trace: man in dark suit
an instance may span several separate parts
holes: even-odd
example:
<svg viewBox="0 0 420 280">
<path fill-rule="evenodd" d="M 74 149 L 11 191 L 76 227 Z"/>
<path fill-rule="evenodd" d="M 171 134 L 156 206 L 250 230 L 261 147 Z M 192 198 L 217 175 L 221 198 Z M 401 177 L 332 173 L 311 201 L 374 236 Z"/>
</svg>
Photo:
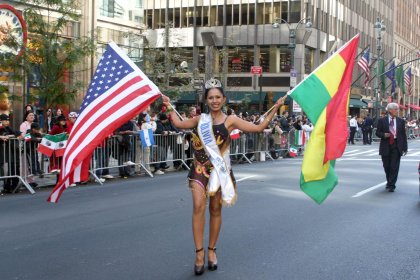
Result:
<svg viewBox="0 0 420 280">
<path fill-rule="evenodd" d="M 364 121 L 362 126 L 363 134 L 363 140 L 364 144 L 368 144 L 371 145 L 372 139 L 372 134 L 373 124 L 374 126 L 373 120 L 370 116 L 370 114 L 368 114 Z"/>
<path fill-rule="evenodd" d="M 399 105 L 396 103 L 388 103 L 387 108 L 388 114 L 384 117 L 378 120 L 376 135 L 381 138 L 379 150 L 379 154 L 381 155 L 387 181 L 386 189 L 390 192 L 394 192 L 399 170 L 400 158 L 407 153 L 407 138 L 405 130 L 405 121 L 397 116 L 398 115 Z"/>
</svg>

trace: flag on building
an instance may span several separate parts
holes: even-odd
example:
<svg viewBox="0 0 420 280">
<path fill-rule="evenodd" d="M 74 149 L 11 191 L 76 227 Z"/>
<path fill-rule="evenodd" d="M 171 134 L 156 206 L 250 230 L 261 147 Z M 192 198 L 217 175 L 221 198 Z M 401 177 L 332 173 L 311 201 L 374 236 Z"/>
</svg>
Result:
<svg viewBox="0 0 420 280">
<path fill-rule="evenodd" d="M 358 64 L 359 68 L 363 71 L 365 75 L 364 85 L 365 89 L 368 85 L 370 77 L 369 60 L 369 48 L 367 48 L 367 49 L 361 57 L 358 62 Z"/>
<path fill-rule="evenodd" d="M 394 93 L 396 88 L 397 82 L 395 78 L 396 70 L 395 66 L 395 62 L 393 60 L 387 71 L 385 75 L 391 80 L 391 93 Z"/>
<path fill-rule="evenodd" d="M 386 78 L 384 74 L 382 73 L 385 73 L 385 64 L 384 59 L 380 58 L 378 62 L 378 70 L 380 82 L 380 87 L 382 92 L 385 92 L 386 86 Z"/>
<path fill-rule="evenodd" d="M 411 66 L 404 74 L 404 83 L 406 88 L 406 92 L 410 95 L 412 95 L 412 87 L 411 70 Z"/>
<path fill-rule="evenodd" d="M 305 131 L 301 130 L 295 130 L 295 145 L 300 146 L 302 146 L 306 144 L 307 139 Z"/>
<path fill-rule="evenodd" d="M 298 153 L 298 148 L 296 146 L 292 145 L 289 147 L 289 156 L 292 157 L 296 157 Z"/>
<path fill-rule="evenodd" d="M 342 156 L 346 146 L 348 133 L 347 120 L 350 88 L 356 53 L 359 41 L 359 35 L 356 35 L 333 55 L 316 69 L 290 92 L 290 96 L 297 101 L 309 118 L 315 125 L 305 149 L 305 154 L 303 160 L 300 182 L 301 189 L 317 203 L 322 203 L 338 183 L 338 178 L 334 170 L 335 160 Z"/>
<path fill-rule="evenodd" d="M 395 71 L 395 77 L 396 83 L 400 89 L 402 93 L 405 93 L 406 89 L 405 91 L 404 77 L 404 73 L 403 66 L 401 65 L 397 67 Z"/>
<path fill-rule="evenodd" d="M 240 130 L 238 129 L 234 129 L 230 134 L 230 138 L 233 140 L 241 138 L 240 137 Z"/>
<path fill-rule="evenodd" d="M 154 145 L 154 140 L 153 131 L 150 127 L 149 129 L 144 129 L 139 131 L 139 133 L 141 141 L 143 147 L 149 147 L 153 145 Z"/>
<path fill-rule="evenodd" d="M 60 133 L 62 134 L 51 135 L 47 134 L 42 138 L 41 142 L 38 146 L 38 152 L 39 152 L 49 157 L 51 157 L 54 152 L 56 156 L 62 156 L 62 150 L 64 146 L 64 149 L 67 142 L 67 137 L 66 133 Z"/>
<path fill-rule="evenodd" d="M 90 157 L 96 147 L 102 143 L 104 139 L 120 126 L 147 109 L 149 105 L 161 95 L 158 89 L 116 44 L 111 41 L 107 46 L 99 62 L 81 106 L 78 117 L 71 131 L 63 157 L 59 181 L 48 198 L 49 202 L 57 202 L 64 190 L 74 182 L 79 182 L 84 173 L 83 166 L 87 168 Z"/>
</svg>

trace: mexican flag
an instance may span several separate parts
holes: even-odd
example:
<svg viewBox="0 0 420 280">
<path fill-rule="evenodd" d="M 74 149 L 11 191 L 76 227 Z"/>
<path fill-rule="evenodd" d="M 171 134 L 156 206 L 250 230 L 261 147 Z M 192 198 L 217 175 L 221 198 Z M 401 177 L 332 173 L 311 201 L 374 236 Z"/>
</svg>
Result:
<svg viewBox="0 0 420 280">
<path fill-rule="evenodd" d="M 295 145 L 300 146 L 301 146 L 305 145 L 307 140 L 306 137 L 305 131 L 301 130 L 296 130 L 295 133 Z"/>
<path fill-rule="evenodd" d="M 289 153 L 290 157 L 296 157 L 298 152 L 297 146 L 296 148 L 294 145 L 291 145 L 289 149 Z"/>
<path fill-rule="evenodd" d="M 52 135 L 45 135 L 42 139 L 42 140 L 38 147 L 38 151 L 43 154 L 49 157 L 55 152 L 55 155 L 58 157 L 63 156 L 67 142 L 67 134 L 65 133 L 60 133 L 62 134 Z"/>
<path fill-rule="evenodd" d="M 241 138 L 240 137 L 240 130 L 238 129 L 234 129 L 230 134 L 230 138 L 233 140 Z"/>
<path fill-rule="evenodd" d="M 28 134 L 25 134 L 24 138 L 25 142 L 27 142 L 31 141 L 31 137 L 30 133 L 26 133 Z"/>
</svg>

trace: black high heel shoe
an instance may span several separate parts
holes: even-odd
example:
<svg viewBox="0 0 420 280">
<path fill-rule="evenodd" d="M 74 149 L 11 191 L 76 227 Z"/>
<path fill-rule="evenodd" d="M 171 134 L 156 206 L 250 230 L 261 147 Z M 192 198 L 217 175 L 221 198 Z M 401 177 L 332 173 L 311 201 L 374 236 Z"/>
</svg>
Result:
<svg viewBox="0 0 420 280">
<path fill-rule="evenodd" d="M 194 271 L 195 275 L 197 275 L 198 276 L 203 274 L 205 269 L 205 264 L 204 266 L 205 261 L 203 261 L 203 265 L 199 266 L 195 264 L 194 267 Z M 196 249 L 196 254 L 204 250 L 204 248 L 200 248 L 202 249 Z M 205 257 L 205 251 L 204 253 L 204 259 Z"/>
<path fill-rule="evenodd" d="M 211 271 L 213 271 L 217 270 L 218 266 L 217 265 L 217 261 L 215 262 L 211 262 L 209 259 L 208 262 L 208 269 Z M 212 247 L 208 247 L 209 252 L 210 251 L 213 251 L 215 254 L 216 256 L 216 247 L 210 248 Z"/>
</svg>

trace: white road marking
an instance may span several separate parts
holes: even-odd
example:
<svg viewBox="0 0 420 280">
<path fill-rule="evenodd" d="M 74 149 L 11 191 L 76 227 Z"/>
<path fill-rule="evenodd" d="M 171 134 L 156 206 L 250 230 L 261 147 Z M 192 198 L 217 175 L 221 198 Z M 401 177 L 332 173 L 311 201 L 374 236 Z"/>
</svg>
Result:
<svg viewBox="0 0 420 280">
<path fill-rule="evenodd" d="M 352 156 L 359 155 L 369 153 L 373 153 L 371 152 L 375 151 L 375 149 L 371 149 L 371 150 L 364 151 L 356 153 L 352 153 L 351 155 L 346 155 L 344 156 L 349 156 L 354 157 Z"/>
<path fill-rule="evenodd" d="M 236 180 L 236 182 L 238 182 L 243 181 L 257 176 L 258 175 L 251 175 L 253 176 L 249 176 Z"/>
<path fill-rule="evenodd" d="M 385 186 L 387 182 L 385 181 L 381 183 L 367 189 L 360 192 L 359 192 L 353 196 L 352 197 L 354 198 L 359 197 L 367 193 L 376 189 Z"/>
<path fill-rule="evenodd" d="M 382 161 L 382 159 L 380 158 L 340 158 L 336 160 L 339 161 Z M 401 162 L 419 162 L 419 159 L 409 159 L 402 157 L 401 160 Z"/>
<path fill-rule="evenodd" d="M 350 154 L 356 152 L 360 150 L 358 149 L 350 151 L 348 151 L 344 152 L 344 155 Z"/>
<path fill-rule="evenodd" d="M 420 150 L 419 152 L 411 153 L 410 154 L 410 150 L 407 155 L 408 156 L 419 156 L 420 154 Z"/>
</svg>

